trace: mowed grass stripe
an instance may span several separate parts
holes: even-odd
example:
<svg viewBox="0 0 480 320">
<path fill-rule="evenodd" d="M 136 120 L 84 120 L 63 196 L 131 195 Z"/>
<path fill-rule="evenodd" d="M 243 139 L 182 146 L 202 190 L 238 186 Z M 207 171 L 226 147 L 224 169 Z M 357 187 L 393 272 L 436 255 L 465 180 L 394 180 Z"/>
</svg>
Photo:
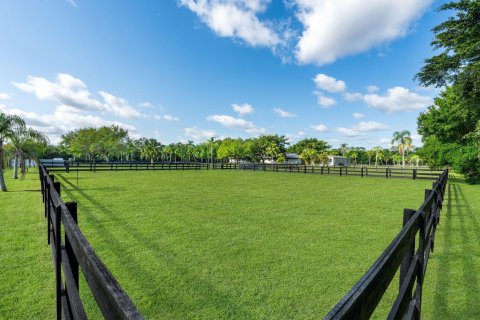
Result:
<svg viewBox="0 0 480 320">
<path fill-rule="evenodd" d="M 417 208 L 423 200 L 424 189 L 432 186 L 430 182 L 294 174 L 232 171 L 203 171 L 145 172 L 124 172 L 80 173 L 78 189 L 76 185 L 76 173 L 60 173 L 55 175 L 62 184 L 62 194 L 65 200 L 78 201 L 80 226 L 95 249 L 143 313 L 150 318 L 249 318 L 317 318 L 324 315 L 350 288 L 370 266 L 401 228 L 403 207 Z M 94 307 L 87 302 L 88 309 Z"/>
</svg>

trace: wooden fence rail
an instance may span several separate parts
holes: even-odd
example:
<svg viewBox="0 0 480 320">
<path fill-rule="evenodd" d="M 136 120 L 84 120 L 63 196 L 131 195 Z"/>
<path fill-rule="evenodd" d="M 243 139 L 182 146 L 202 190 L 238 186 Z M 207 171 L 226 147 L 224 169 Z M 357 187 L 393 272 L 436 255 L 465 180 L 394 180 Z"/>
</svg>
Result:
<svg viewBox="0 0 480 320">
<path fill-rule="evenodd" d="M 404 226 L 400 232 L 365 274 L 328 314 L 324 319 L 369 319 L 377 306 L 399 268 L 400 268 L 400 287 L 399 292 L 387 318 L 388 319 L 420 319 L 422 298 L 422 289 L 430 252 L 433 252 L 435 232 L 438 224 L 448 178 L 448 170 L 445 170 L 442 174 L 433 184 L 432 190 L 425 190 L 425 200 L 418 210 L 404 209 Z M 418 244 L 415 243 L 418 237 Z"/>
<path fill-rule="evenodd" d="M 247 164 L 225 163 L 209 163 L 187 162 L 157 162 L 153 163 L 139 162 L 115 162 L 93 163 L 77 163 L 69 164 L 66 160 L 62 167 L 56 162 L 49 163 L 45 161 L 41 163 L 52 171 L 90 171 L 94 172 L 101 171 L 124 171 L 163 170 L 243 170 L 260 171 L 317 174 L 323 175 L 330 174 L 342 176 L 376 177 L 387 178 L 400 178 L 426 180 L 435 180 L 442 174 L 443 170 L 434 170 L 418 168 L 378 167 L 328 167 L 286 164 L 265 164 L 257 163 Z"/>
<path fill-rule="evenodd" d="M 78 226 L 77 213 L 77 204 L 73 202 L 64 203 L 61 197 L 60 183 L 54 181 L 54 177 L 44 166 L 39 165 L 39 174 L 46 219 L 47 217 L 47 241 L 51 246 L 54 265 L 56 289 L 56 319 L 88 319 L 79 295 L 79 269 L 81 269 L 88 285 L 105 319 L 144 319 L 136 307 L 92 248 Z M 62 226 L 65 234 L 62 237 Z M 64 278 L 62 281 L 62 269 Z"/>
</svg>

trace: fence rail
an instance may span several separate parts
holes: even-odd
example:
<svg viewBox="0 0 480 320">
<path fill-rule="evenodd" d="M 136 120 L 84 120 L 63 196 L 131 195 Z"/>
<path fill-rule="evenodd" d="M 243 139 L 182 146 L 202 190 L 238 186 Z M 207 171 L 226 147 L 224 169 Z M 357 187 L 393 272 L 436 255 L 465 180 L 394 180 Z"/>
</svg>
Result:
<svg viewBox="0 0 480 320">
<path fill-rule="evenodd" d="M 404 209 L 403 227 L 400 232 L 365 274 L 328 314 L 324 319 L 368 319 L 373 313 L 396 273 L 400 267 L 400 287 L 399 292 L 387 318 L 388 319 L 420 319 L 421 311 L 423 281 L 425 275 L 430 253 L 434 248 L 434 238 L 439 219 L 448 179 L 448 170 L 445 170 L 439 178 L 433 183 L 432 190 L 425 190 L 425 200 L 418 210 Z M 418 246 L 415 242 L 418 237 Z"/>
<path fill-rule="evenodd" d="M 41 163 L 52 171 L 90 171 L 94 172 L 99 171 L 124 171 L 163 170 L 243 170 L 260 171 L 317 174 L 321 175 L 328 174 L 343 176 L 377 177 L 388 178 L 400 178 L 426 180 L 436 180 L 443 172 L 443 170 L 434 170 L 418 168 L 376 167 L 331 167 L 285 164 L 259 164 L 213 163 L 183 162 L 158 162 L 154 163 L 138 162 L 116 162 L 94 163 L 77 163 L 69 164 L 67 160 L 62 167 L 57 163 L 50 163 L 45 161 Z"/>
<path fill-rule="evenodd" d="M 39 174 L 46 219 L 47 217 L 47 242 L 51 247 L 54 266 L 56 289 L 56 319 L 88 319 L 79 295 L 79 269 L 81 269 L 88 285 L 105 319 L 144 319 L 128 296 L 123 290 L 108 269 L 96 254 L 79 228 L 77 222 L 77 204 L 73 202 L 64 203 L 61 197 L 60 183 L 54 181 L 54 177 L 44 166 L 39 165 Z M 62 226 L 65 234 L 62 237 Z"/>
</svg>

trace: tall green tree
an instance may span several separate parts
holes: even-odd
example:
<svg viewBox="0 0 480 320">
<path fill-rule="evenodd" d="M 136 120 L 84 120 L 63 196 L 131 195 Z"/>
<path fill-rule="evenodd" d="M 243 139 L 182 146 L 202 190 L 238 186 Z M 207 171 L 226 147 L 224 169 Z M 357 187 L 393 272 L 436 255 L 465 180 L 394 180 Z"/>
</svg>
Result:
<svg viewBox="0 0 480 320">
<path fill-rule="evenodd" d="M 17 116 L 13 115 L 8 115 L 0 112 L 0 190 L 5 193 L 7 190 L 4 178 L 4 143 L 8 140 L 15 138 L 15 132 L 17 127 L 25 127 L 25 123 L 24 120 Z"/>
<path fill-rule="evenodd" d="M 399 152 L 402 156 L 402 165 L 404 168 L 405 164 L 405 151 L 410 150 L 412 147 L 412 140 L 411 135 L 409 130 L 404 130 L 402 131 L 396 131 L 393 133 L 393 137 L 391 143 L 393 144 L 397 144 L 397 147 Z"/>
<path fill-rule="evenodd" d="M 435 100 L 435 105 L 431 107 L 418 118 L 418 130 L 422 137 L 424 145 L 418 154 L 432 167 L 449 165 L 463 174 L 469 181 L 480 180 L 480 151 L 472 136 L 480 117 L 480 2 L 476 0 L 462 0 L 455 2 L 448 2 L 440 7 L 439 11 L 453 10 L 453 16 L 432 29 L 435 35 L 431 45 L 438 53 L 425 61 L 424 65 L 416 77 L 422 85 L 427 86 L 445 87 L 444 91 Z"/>
</svg>

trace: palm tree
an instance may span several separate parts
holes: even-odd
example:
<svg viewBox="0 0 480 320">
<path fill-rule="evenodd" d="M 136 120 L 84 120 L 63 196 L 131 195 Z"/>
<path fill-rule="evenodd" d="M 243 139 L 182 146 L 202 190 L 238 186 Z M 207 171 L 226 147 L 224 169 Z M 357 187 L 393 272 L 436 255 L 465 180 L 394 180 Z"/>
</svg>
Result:
<svg viewBox="0 0 480 320">
<path fill-rule="evenodd" d="M 354 165 L 358 164 L 357 163 L 358 154 L 355 150 L 351 149 L 352 150 L 348 151 L 347 155 L 349 158 L 354 160 Z"/>
<path fill-rule="evenodd" d="M 412 147 L 412 140 L 410 136 L 410 131 L 408 130 L 405 130 L 401 131 L 395 131 L 393 135 L 392 144 L 398 143 L 397 147 L 399 151 L 402 156 L 402 167 L 406 166 L 405 165 L 405 150 L 410 150 Z"/>
<path fill-rule="evenodd" d="M 160 152 L 160 148 L 161 144 L 155 139 L 144 139 L 140 147 L 140 153 L 142 158 L 150 160 L 151 163 L 155 162 L 154 161 L 158 156 Z"/>
<path fill-rule="evenodd" d="M 418 168 L 420 160 L 421 160 L 420 156 L 419 156 L 416 154 L 415 154 L 411 156 L 411 160 L 416 162 L 416 167 Z"/>
<path fill-rule="evenodd" d="M 274 143 L 270 143 L 266 148 L 265 152 L 267 156 L 269 156 L 274 162 L 280 153 L 280 149 L 278 145 Z"/>
<path fill-rule="evenodd" d="M 307 165 L 309 164 L 313 166 L 315 161 L 317 158 L 318 157 L 317 152 L 315 149 L 306 147 L 308 148 L 303 149 L 303 150 L 299 156 L 305 163 Z"/>
<path fill-rule="evenodd" d="M 348 149 L 348 144 L 344 143 L 340 146 L 339 150 L 341 153 L 344 158 L 345 156 L 345 155 L 349 148 Z"/>
<path fill-rule="evenodd" d="M 369 167 L 371 164 L 371 158 L 375 155 L 375 151 L 372 149 L 373 150 L 368 150 L 367 153 L 369 163 Z"/>
<path fill-rule="evenodd" d="M 377 146 L 372 149 L 375 153 L 375 166 L 378 166 L 378 161 L 381 161 L 383 158 L 384 157 L 383 150 L 380 146 Z"/>
<path fill-rule="evenodd" d="M 26 174 L 25 161 L 27 157 L 34 158 L 38 163 L 38 154 L 40 150 L 45 148 L 48 144 L 48 137 L 43 133 L 35 130 L 31 128 L 27 128 L 24 126 L 17 126 L 15 129 L 15 135 L 11 139 L 13 145 L 15 150 L 15 156 L 14 179 L 18 179 L 18 162 L 21 166 L 20 170 L 21 168 L 22 180 Z"/>
<path fill-rule="evenodd" d="M 4 149 L 3 144 L 8 138 L 9 140 L 15 137 L 15 128 L 25 126 L 25 122 L 19 117 L 14 115 L 7 115 L 3 113 L 0 113 L 0 190 L 5 193 L 7 190 L 5 183 L 3 172 L 4 164 Z"/>
</svg>

